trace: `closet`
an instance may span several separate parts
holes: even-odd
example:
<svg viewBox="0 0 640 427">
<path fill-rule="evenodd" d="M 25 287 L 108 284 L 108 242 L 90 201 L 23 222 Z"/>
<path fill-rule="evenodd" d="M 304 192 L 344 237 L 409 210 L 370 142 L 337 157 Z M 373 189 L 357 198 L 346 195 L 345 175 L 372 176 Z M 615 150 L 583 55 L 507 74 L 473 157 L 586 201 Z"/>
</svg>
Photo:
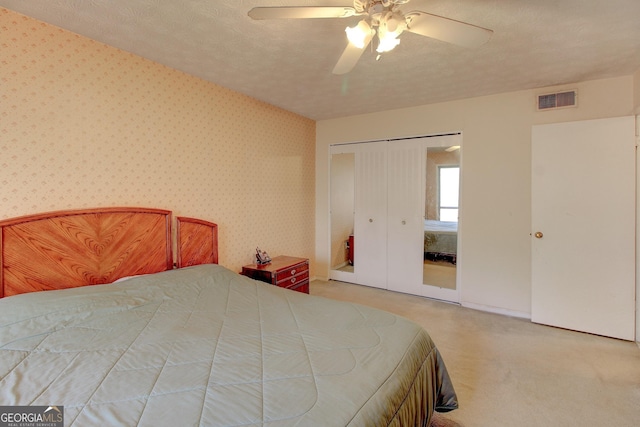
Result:
<svg viewBox="0 0 640 427">
<path fill-rule="evenodd" d="M 455 163 L 459 167 L 459 150 L 462 139 L 460 134 L 446 135 L 342 144 L 330 146 L 330 199 L 331 261 L 330 278 L 384 289 L 457 301 L 457 287 L 454 279 L 453 290 L 430 285 L 426 279 L 424 267 L 425 253 L 425 227 L 427 195 L 427 160 L 430 150 L 441 152 L 457 150 Z"/>
</svg>

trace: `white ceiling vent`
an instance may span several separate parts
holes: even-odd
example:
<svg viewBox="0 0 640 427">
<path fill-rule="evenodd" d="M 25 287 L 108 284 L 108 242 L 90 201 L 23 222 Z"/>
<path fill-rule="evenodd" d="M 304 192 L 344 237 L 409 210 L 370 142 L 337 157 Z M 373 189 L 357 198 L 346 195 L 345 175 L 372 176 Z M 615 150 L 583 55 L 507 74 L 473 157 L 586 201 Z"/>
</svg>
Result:
<svg viewBox="0 0 640 427">
<path fill-rule="evenodd" d="M 540 111 L 577 106 L 577 90 L 572 90 L 563 92 L 539 95 L 538 94 L 537 101 L 537 109 Z"/>
</svg>

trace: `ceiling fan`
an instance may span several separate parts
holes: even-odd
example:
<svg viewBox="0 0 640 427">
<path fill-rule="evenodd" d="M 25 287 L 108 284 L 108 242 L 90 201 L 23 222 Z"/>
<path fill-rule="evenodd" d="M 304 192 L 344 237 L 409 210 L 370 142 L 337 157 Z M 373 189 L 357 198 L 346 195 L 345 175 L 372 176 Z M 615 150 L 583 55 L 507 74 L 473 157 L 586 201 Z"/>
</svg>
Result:
<svg viewBox="0 0 640 427">
<path fill-rule="evenodd" d="M 492 30 L 420 11 L 403 12 L 398 6 L 408 3 L 409 0 L 354 0 L 353 7 L 314 6 L 308 7 L 256 7 L 250 10 L 248 16 L 255 20 L 279 19 L 340 18 L 348 18 L 354 16 L 364 16 L 356 25 L 345 29 L 349 42 L 333 70 L 333 74 L 345 74 L 353 69 L 366 48 L 375 37 L 377 42 L 378 60 L 382 53 L 390 51 L 400 43 L 399 36 L 406 31 L 465 47 L 477 47 L 487 42 L 493 34 Z"/>
</svg>

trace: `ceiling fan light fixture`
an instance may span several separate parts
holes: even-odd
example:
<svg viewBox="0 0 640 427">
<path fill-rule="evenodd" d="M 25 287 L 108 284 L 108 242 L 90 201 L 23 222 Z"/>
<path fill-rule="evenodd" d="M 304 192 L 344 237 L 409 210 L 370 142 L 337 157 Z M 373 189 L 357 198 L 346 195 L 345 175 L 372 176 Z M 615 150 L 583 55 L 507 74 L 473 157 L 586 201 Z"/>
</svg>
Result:
<svg viewBox="0 0 640 427">
<path fill-rule="evenodd" d="M 366 20 L 362 19 L 356 26 L 352 27 L 347 27 L 345 30 L 348 39 L 350 43 L 359 48 L 364 48 L 366 42 L 374 31 L 371 27 Z"/>
<path fill-rule="evenodd" d="M 383 33 L 382 31 L 378 31 L 378 47 L 376 48 L 376 52 L 381 53 L 388 52 L 392 50 L 400 44 L 400 40 L 396 38 L 396 34 L 392 33 Z"/>
<path fill-rule="evenodd" d="M 388 12 L 381 21 L 379 25 L 378 34 L 379 43 L 377 49 L 376 49 L 378 53 L 388 52 L 395 48 L 400 42 L 398 38 L 406 28 L 406 21 L 402 12 Z"/>
<path fill-rule="evenodd" d="M 380 53 L 388 52 L 394 49 L 400 42 L 401 41 L 393 36 L 388 36 L 383 38 L 379 38 L 379 41 L 378 46 L 376 49 L 377 52 Z"/>
</svg>

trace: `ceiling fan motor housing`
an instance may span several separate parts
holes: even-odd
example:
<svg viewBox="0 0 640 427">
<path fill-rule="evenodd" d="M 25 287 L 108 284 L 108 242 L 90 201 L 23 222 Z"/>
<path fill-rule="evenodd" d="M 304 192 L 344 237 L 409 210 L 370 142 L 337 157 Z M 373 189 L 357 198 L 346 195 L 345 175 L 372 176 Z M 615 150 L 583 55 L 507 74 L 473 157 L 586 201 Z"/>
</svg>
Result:
<svg viewBox="0 0 640 427">
<path fill-rule="evenodd" d="M 383 9 L 390 9 L 396 5 L 401 5 L 410 1 L 408 0 L 354 0 L 354 9 L 359 13 L 367 13 L 371 15 L 378 13 L 382 13 Z"/>
</svg>

